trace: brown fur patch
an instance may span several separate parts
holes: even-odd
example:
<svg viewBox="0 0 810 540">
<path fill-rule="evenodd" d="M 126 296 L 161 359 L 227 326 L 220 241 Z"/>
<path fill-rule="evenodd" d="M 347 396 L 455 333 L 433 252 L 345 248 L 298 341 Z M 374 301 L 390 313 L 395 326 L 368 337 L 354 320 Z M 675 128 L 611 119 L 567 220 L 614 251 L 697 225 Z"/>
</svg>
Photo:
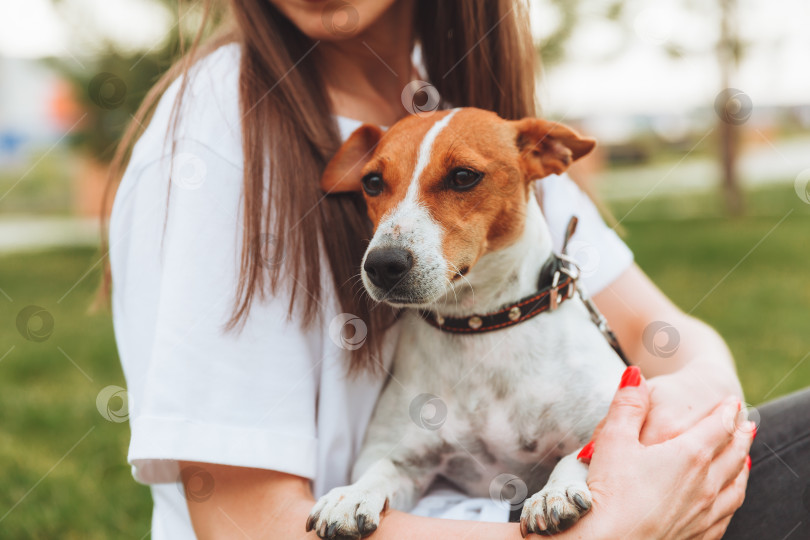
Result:
<svg viewBox="0 0 810 540">
<path fill-rule="evenodd" d="M 571 162 L 588 153 L 595 143 L 591 140 L 583 138 L 566 126 L 540 119 L 529 118 L 518 121 L 506 121 L 491 112 L 466 107 L 459 111 L 439 133 L 433 143 L 428 163 L 418 179 L 418 202 L 425 206 L 443 231 L 442 246 L 444 257 L 450 264 L 448 279 L 457 278 L 457 269 L 470 268 L 485 254 L 502 249 L 518 240 L 524 229 L 526 207 L 531 181 L 555 173 L 563 172 Z M 376 227 L 406 196 L 417 162 L 419 149 L 428 130 L 450 112 L 445 111 L 426 117 L 410 116 L 400 121 L 379 138 L 373 128 L 361 127 L 361 135 L 349 138 L 327 169 L 332 180 L 325 184 L 359 190 L 360 178 L 372 172 L 379 173 L 384 181 L 383 192 L 376 196 L 366 196 L 369 217 Z M 447 188 L 446 179 L 455 168 L 466 168 L 483 174 L 481 181 L 470 190 L 460 192 Z M 356 162 L 365 160 L 359 171 Z"/>
</svg>

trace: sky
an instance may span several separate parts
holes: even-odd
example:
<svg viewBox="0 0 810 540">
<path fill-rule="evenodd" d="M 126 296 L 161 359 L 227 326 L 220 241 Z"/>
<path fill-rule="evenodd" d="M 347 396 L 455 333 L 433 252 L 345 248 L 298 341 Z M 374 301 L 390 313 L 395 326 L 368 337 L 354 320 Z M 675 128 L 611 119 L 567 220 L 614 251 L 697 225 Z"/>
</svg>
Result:
<svg viewBox="0 0 810 540">
<path fill-rule="evenodd" d="M 627 0 L 621 25 L 606 21 L 602 7 L 610 0 L 582 0 L 581 22 L 568 44 L 565 62 L 547 68 L 542 81 L 540 97 L 545 109 L 560 115 L 585 116 L 609 110 L 612 114 L 657 113 L 673 114 L 711 103 L 721 88 L 713 46 L 719 34 L 714 3 L 709 0 Z M 809 103 L 810 98 L 810 4 L 807 0 L 738 0 L 740 33 L 751 45 L 731 85 L 749 94 L 754 104 L 778 105 Z M 87 43 L 76 43 L 69 40 L 70 33 L 49 0 L 1 0 L 0 5 L 0 55 L 30 58 L 52 55 L 80 58 L 89 52 Z M 148 48 L 165 37 L 170 30 L 170 18 L 163 8 L 148 0 L 68 0 L 83 17 L 73 22 L 103 31 L 134 48 Z M 536 35 L 540 40 L 552 28 L 557 17 L 551 4 L 542 0 L 531 0 L 531 21 Z M 665 52 L 665 44 L 674 44 L 682 56 L 674 59 Z"/>
<path fill-rule="evenodd" d="M 624 20 L 624 34 L 619 25 L 606 22 L 604 15 L 595 9 L 585 15 L 569 43 L 566 60 L 560 65 L 548 67 L 540 99 L 548 109 L 577 115 L 600 113 L 607 107 L 615 113 L 656 112 L 675 112 L 712 103 L 722 88 L 714 46 L 720 36 L 714 2 L 706 0 L 628 0 Z M 749 46 L 730 85 L 748 94 L 755 105 L 810 104 L 810 3 L 806 0 L 739 0 L 738 18 L 740 34 Z M 532 26 L 541 38 L 555 15 L 547 2 L 532 1 Z M 666 53 L 666 43 L 677 45 L 682 57 L 674 59 Z M 600 2 L 584 0 L 585 5 L 599 6 Z"/>
</svg>

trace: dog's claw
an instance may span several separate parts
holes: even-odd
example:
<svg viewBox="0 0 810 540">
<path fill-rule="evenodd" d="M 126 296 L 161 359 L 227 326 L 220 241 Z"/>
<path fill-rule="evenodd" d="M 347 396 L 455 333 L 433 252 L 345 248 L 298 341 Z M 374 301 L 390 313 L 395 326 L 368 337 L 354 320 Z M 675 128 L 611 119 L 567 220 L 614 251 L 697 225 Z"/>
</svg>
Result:
<svg viewBox="0 0 810 540">
<path fill-rule="evenodd" d="M 535 520 L 537 527 L 540 532 L 546 531 L 547 527 L 546 523 L 541 514 L 538 514 Z"/>
<path fill-rule="evenodd" d="M 588 510 L 592 507 L 590 503 L 585 501 L 583 497 L 579 493 L 575 493 L 572 498 L 577 505 L 584 511 Z"/>
<path fill-rule="evenodd" d="M 524 528 L 527 533 L 535 533 L 544 535 L 555 534 L 567 529 L 579 520 L 591 507 L 590 494 L 586 485 L 571 485 L 564 488 L 553 486 L 548 486 L 528 499 L 524 504 L 521 518 L 522 532 Z"/>
<path fill-rule="evenodd" d="M 359 490 L 352 486 L 345 487 L 335 488 L 321 498 L 313 509 L 307 524 L 308 530 L 312 529 L 316 530 L 319 537 L 324 540 L 357 540 L 368 536 L 376 530 L 386 503 L 386 497 L 371 491 Z"/>
<path fill-rule="evenodd" d="M 559 527 L 560 521 L 560 516 L 558 511 L 556 508 L 552 507 L 550 512 L 550 516 L 551 522 L 553 526 L 555 529 Z"/>
</svg>

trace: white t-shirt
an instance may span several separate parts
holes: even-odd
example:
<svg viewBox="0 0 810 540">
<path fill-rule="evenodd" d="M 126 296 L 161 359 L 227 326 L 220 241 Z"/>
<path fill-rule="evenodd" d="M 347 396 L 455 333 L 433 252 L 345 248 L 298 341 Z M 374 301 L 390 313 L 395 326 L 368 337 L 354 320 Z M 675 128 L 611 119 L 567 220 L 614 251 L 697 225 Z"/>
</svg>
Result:
<svg viewBox="0 0 810 540">
<path fill-rule="evenodd" d="M 329 325 L 340 313 L 331 278 L 323 276 L 325 292 L 320 323 L 305 331 L 287 317 L 288 300 L 281 295 L 254 304 L 244 327 L 239 333 L 223 330 L 233 308 L 242 244 L 242 159 L 238 86 L 239 46 L 228 44 L 197 64 L 185 99 L 177 139 L 173 179 L 169 197 L 169 150 L 165 143 L 171 108 L 180 84 L 174 83 L 163 97 L 148 128 L 138 142 L 115 199 L 110 228 L 114 330 L 128 387 L 131 439 L 128 458 L 136 480 L 151 485 L 154 501 L 153 540 L 194 538 L 179 476 L 178 459 L 277 470 L 311 479 L 316 498 L 337 485 L 345 485 L 383 381 L 366 375 L 352 380 L 346 376 L 348 352 L 330 337 Z M 581 221 L 570 251 L 584 263 L 586 288 L 594 294 L 613 280 L 633 262 L 630 250 L 603 222 L 589 199 L 565 176 L 543 179 L 543 205 L 557 250 L 570 215 L 577 214 Z M 470 499 L 446 491 L 427 497 L 416 510 L 423 514 L 472 519 L 505 520 L 508 512 L 488 499 Z M 337 117 L 343 139 L 359 125 L 358 121 Z M 210 486 L 201 478 L 199 492 L 190 494 L 200 500 L 210 495 Z M 384 361 L 390 365 L 396 326 L 389 335 Z"/>
</svg>

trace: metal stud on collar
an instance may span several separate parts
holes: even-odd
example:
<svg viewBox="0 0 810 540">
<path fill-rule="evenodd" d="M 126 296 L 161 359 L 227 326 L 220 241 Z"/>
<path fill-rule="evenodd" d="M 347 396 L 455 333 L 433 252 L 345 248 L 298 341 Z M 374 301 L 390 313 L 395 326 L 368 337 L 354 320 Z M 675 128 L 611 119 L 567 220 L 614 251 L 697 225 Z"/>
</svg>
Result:
<svg viewBox="0 0 810 540">
<path fill-rule="evenodd" d="M 521 314 L 521 309 L 517 306 L 515 306 L 510 309 L 508 316 L 511 321 L 515 321 L 520 318 Z"/>
<path fill-rule="evenodd" d="M 480 316 L 473 316 L 468 319 L 468 323 L 469 327 L 475 330 L 479 329 L 482 326 L 483 322 Z"/>
</svg>

